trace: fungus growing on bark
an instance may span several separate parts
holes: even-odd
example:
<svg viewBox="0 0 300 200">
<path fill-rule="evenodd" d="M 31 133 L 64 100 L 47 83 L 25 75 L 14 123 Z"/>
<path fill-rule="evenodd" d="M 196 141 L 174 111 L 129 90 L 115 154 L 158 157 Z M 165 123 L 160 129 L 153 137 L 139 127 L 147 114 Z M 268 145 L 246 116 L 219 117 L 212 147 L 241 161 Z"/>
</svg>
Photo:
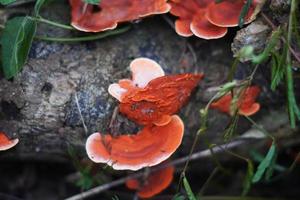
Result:
<svg viewBox="0 0 300 200">
<path fill-rule="evenodd" d="M 69 0 L 71 6 L 72 12 L 72 26 L 79 30 L 87 32 L 99 32 L 113 29 L 117 27 L 118 23 L 136 20 L 146 16 L 158 14 L 166 13 L 170 10 L 170 6 L 166 0 L 105 0 L 101 0 L 98 6 L 85 3 L 83 0 Z"/>
<path fill-rule="evenodd" d="M 236 103 L 237 108 L 238 110 L 238 114 L 246 116 L 249 116 L 254 114 L 259 111 L 260 107 L 260 104 L 255 102 L 260 92 L 260 88 L 257 86 L 250 86 L 242 91 L 240 96 Z M 232 115 L 232 101 L 233 99 L 231 93 L 225 95 L 218 100 L 214 102 L 209 106 L 212 108 L 217 109 L 222 112 Z"/>
<path fill-rule="evenodd" d="M 150 173 L 146 180 L 145 179 L 144 184 L 141 180 L 137 179 L 130 179 L 126 181 L 126 184 L 127 188 L 139 191 L 137 193 L 137 195 L 141 198 L 149 198 L 154 196 L 160 193 L 168 187 L 171 183 L 173 179 L 173 175 L 175 170 L 173 166 L 169 166 L 169 167 L 164 168 Z"/>
<path fill-rule="evenodd" d="M 126 115 L 130 119 L 139 124 L 145 125 L 153 123 L 157 125 L 166 125 L 170 120 L 170 116 L 178 111 L 188 99 L 192 91 L 197 85 L 199 81 L 203 78 L 204 74 L 190 74 L 188 73 L 176 75 L 164 75 L 164 73 L 160 66 L 155 62 L 146 58 L 138 58 L 133 61 L 130 66 L 132 73 L 133 80 L 126 79 L 120 80 L 118 84 L 111 84 L 108 90 L 110 94 L 120 101 L 120 112 Z"/>
<path fill-rule="evenodd" d="M 14 139 L 9 139 L 4 132 L 0 132 L 0 151 L 4 151 L 9 149 L 15 146 L 19 141 L 19 139 L 18 138 Z"/>
<path fill-rule="evenodd" d="M 110 134 L 95 133 L 89 136 L 86 143 L 86 150 L 89 158 L 96 163 L 106 163 L 116 170 L 138 170 L 144 167 L 148 167 L 156 165 L 169 158 L 181 143 L 184 131 L 184 125 L 181 119 L 177 116 L 173 115 L 169 123 L 163 126 L 149 125 L 145 127 L 135 135 L 121 135 L 113 138 Z"/>
<path fill-rule="evenodd" d="M 243 0 L 223 0 L 217 4 L 214 0 L 170 0 L 171 8 L 170 13 L 178 17 L 175 23 L 175 29 L 178 34 L 182 36 L 187 37 L 194 35 L 201 38 L 206 39 L 215 39 L 223 37 L 227 32 L 227 27 L 237 26 L 242 9 L 246 2 Z M 248 12 L 246 16 L 245 22 L 248 23 L 254 19 L 254 15 L 255 7 L 258 3 L 257 4 L 257 0 L 252 3 Z"/>
</svg>

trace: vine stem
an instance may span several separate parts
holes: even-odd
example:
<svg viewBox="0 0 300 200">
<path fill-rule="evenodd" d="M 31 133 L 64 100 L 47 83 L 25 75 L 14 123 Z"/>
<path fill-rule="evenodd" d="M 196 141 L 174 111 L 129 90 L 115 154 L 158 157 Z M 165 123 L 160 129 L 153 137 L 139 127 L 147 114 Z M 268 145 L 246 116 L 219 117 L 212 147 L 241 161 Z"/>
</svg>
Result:
<svg viewBox="0 0 300 200">
<path fill-rule="evenodd" d="M 67 25 L 56 22 L 49 20 L 46 19 L 39 16 L 40 17 L 34 17 L 33 16 L 29 17 L 30 19 L 38 22 L 47 24 L 61 28 L 69 30 L 77 30 L 74 27 Z"/>
<path fill-rule="evenodd" d="M 110 31 L 105 32 L 93 35 L 79 37 L 69 38 L 48 37 L 40 36 L 35 36 L 35 39 L 47 41 L 52 42 L 64 42 L 66 43 L 88 41 L 100 39 L 104 38 L 109 36 L 116 35 L 123 33 L 129 30 L 130 28 L 130 26 L 126 26 L 126 27 L 121 28 Z"/>
<path fill-rule="evenodd" d="M 294 93 L 293 74 L 291 67 L 291 54 L 289 50 L 287 53 L 286 62 L 287 62 L 286 71 L 287 90 L 287 94 L 288 106 L 290 120 L 291 128 L 295 128 L 296 126 L 296 112 L 298 111 L 298 107 L 297 107 Z M 292 0 L 291 3 L 291 5 L 289 17 L 289 21 L 287 37 L 287 44 L 290 45 L 292 37 L 293 25 L 293 17 L 296 10 L 296 0 Z M 293 110 L 295 109 L 296 111 Z"/>
</svg>

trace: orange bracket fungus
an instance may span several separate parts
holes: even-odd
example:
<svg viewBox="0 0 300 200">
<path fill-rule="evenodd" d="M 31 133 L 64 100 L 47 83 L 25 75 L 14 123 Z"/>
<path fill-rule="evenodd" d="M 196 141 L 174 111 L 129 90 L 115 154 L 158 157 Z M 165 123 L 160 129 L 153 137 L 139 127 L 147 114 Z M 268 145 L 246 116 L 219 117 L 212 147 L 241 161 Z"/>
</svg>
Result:
<svg viewBox="0 0 300 200">
<path fill-rule="evenodd" d="M 135 190 L 139 191 L 137 193 L 140 198 L 148 198 L 153 197 L 153 196 L 158 194 L 168 187 L 171 183 L 173 179 L 174 170 L 175 170 L 173 166 L 169 166 L 169 167 L 164 168 L 150 173 L 146 180 L 144 184 L 140 180 L 136 179 L 130 179 L 126 181 L 126 184 L 127 188 Z"/>
<path fill-rule="evenodd" d="M 218 3 L 214 0 L 170 0 L 171 8 L 170 13 L 178 17 L 175 23 L 175 29 L 178 34 L 182 36 L 187 37 L 194 35 L 201 38 L 206 39 L 215 39 L 223 37 L 227 32 L 227 27 L 232 27 L 238 25 L 239 19 L 242 9 L 246 2 L 245 0 L 223 0 Z M 254 19 L 255 13 L 255 9 L 258 4 L 258 0 L 254 0 L 250 7 L 246 16 L 245 17 L 245 22 L 248 23 Z"/>
<path fill-rule="evenodd" d="M 132 80 L 127 79 L 123 79 L 116 83 L 110 85 L 108 90 L 111 95 L 120 101 L 120 112 L 126 115 L 130 119 L 141 125 L 145 125 L 153 123 L 157 125 L 166 125 L 170 120 L 171 115 L 176 113 L 187 101 L 192 91 L 197 85 L 199 81 L 203 78 L 204 74 L 190 74 L 188 73 L 176 75 L 164 75 L 164 72 L 158 63 L 147 58 L 138 58 L 131 62 L 130 67 L 132 74 Z"/>
<path fill-rule="evenodd" d="M 184 125 L 181 119 L 177 116 L 173 115 L 169 123 L 163 126 L 147 125 L 135 135 L 122 135 L 113 137 L 109 134 L 94 133 L 88 137 L 86 144 L 86 150 L 89 158 L 96 163 L 106 163 L 116 170 L 138 170 L 144 167 L 148 167 L 156 165 L 162 162 L 171 156 L 174 151 L 178 148 L 181 143 L 184 131 Z"/>
<path fill-rule="evenodd" d="M 260 92 L 260 88 L 257 86 L 251 86 L 243 90 L 238 100 L 237 101 L 237 106 L 238 112 L 240 115 L 249 116 L 254 114 L 259 111 L 260 107 L 260 104 L 255 102 L 255 101 L 258 96 Z M 232 101 L 233 99 L 231 94 L 227 94 L 222 97 L 218 100 L 214 102 L 209 106 L 212 108 L 217 109 L 222 112 L 232 115 L 232 111 L 231 107 L 233 102 Z"/>
<path fill-rule="evenodd" d="M 151 15 L 160 14 L 169 12 L 170 6 L 167 2 L 167 0 L 101 0 L 98 6 L 84 3 L 83 0 L 69 0 L 71 6 L 72 12 L 72 26 L 79 30 L 87 32 L 99 32 L 113 29 L 117 27 L 118 23 L 136 20 L 140 18 L 145 17 Z"/>
<path fill-rule="evenodd" d="M 5 133 L 1 132 L 0 133 L 0 151 L 4 151 L 9 149 L 15 146 L 19 141 L 19 139 L 18 138 L 14 139 L 9 139 L 6 135 Z"/>
</svg>

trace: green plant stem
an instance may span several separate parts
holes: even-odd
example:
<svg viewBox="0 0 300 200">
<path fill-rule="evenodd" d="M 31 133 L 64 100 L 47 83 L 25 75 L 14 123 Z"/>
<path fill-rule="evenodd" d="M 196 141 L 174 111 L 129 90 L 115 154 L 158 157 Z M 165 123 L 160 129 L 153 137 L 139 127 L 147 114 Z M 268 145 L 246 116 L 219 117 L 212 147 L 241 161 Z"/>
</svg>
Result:
<svg viewBox="0 0 300 200">
<path fill-rule="evenodd" d="M 40 40 L 48 41 L 51 42 L 55 42 L 70 43 L 75 42 L 90 41 L 104 38 L 110 36 L 117 35 L 125 32 L 129 30 L 130 28 L 130 26 L 127 26 L 122 28 L 109 31 L 93 35 L 79 37 L 69 38 L 60 38 L 52 37 L 36 36 L 35 39 Z"/>
<path fill-rule="evenodd" d="M 30 17 L 30 19 L 31 19 L 38 22 L 47 24 L 61 28 L 69 30 L 77 30 L 71 26 L 63 24 L 49 20 L 45 19 L 41 17 Z"/>
<path fill-rule="evenodd" d="M 227 78 L 228 82 L 232 82 L 233 81 L 234 73 L 235 73 L 239 62 L 240 56 L 239 56 L 236 58 L 235 59 L 231 67 L 229 74 Z"/>
<path fill-rule="evenodd" d="M 296 126 L 296 113 L 299 112 L 296 102 L 295 98 L 294 89 L 293 78 L 293 74 L 291 66 L 291 56 L 290 51 L 287 52 L 286 63 L 287 63 L 286 68 L 286 72 L 287 90 L 287 94 L 288 106 L 290 121 L 291 128 L 295 128 Z M 290 45 L 292 37 L 293 25 L 293 17 L 296 10 L 296 0 L 292 0 L 291 3 L 290 13 L 289 17 L 289 21 L 287 37 L 287 44 Z"/>
</svg>

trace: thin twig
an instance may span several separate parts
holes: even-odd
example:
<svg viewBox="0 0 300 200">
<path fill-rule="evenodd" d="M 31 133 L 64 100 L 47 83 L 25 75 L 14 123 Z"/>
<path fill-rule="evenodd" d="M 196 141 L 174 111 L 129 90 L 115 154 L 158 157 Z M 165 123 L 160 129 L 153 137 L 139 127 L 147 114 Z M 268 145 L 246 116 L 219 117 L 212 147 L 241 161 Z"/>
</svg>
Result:
<svg viewBox="0 0 300 200">
<path fill-rule="evenodd" d="M 84 119 L 82 115 L 81 110 L 78 99 L 77 94 L 75 91 L 75 100 L 77 107 L 80 117 L 80 118 L 82 122 L 83 127 L 86 135 L 88 134 L 88 129 L 85 123 Z"/>
<path fill-rule="evenodd" d="M 64 200 L 82 200 L 90 197 L 117 186 L 124 184 L 128 179 L 138 178 L 143 176 L 145 172 L 138 172 L 128 176 L 109 183 L 98 186 L 80 194 L 75 195 Z M 197 160 L 202 158 L 206 158 L 211 156 L 211 150 L 208 149 L 194 153 L 190 156 L 186 156 L 167 163 L 151 169 L 151 171 L 155 171 L 171 166 L 179 165 L 184 163 L 188 160 L 192 161 Z M 223 148 L 230 149 L 231 149 L 240 145 L 244 143 L 247 140 L 237 140 L 227 144 L 219 145 L 221 146 L 216 146 L 213 148 L 214 154 L 223 152 Z"/>
</svg>

